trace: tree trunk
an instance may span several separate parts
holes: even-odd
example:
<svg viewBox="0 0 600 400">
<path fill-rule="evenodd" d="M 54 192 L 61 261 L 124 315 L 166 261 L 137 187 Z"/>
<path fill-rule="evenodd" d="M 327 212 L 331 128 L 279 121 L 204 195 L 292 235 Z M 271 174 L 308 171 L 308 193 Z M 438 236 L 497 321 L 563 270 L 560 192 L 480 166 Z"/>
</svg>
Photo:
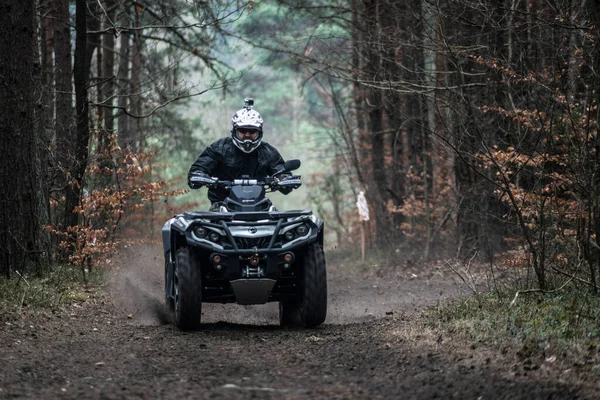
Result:
<svg viewBox="0 0 600 400">
<path fill-rule="evenodd" d="M 84 174 L 87 164 L 89 133 L 89 123 L 87 94 L 88 68 L 86 64 L 92 58 L 87 56 L 89 56 L 87 36 L 87 20 L 86 11 L 87 7 L 86 0 L 76 0 L 76 43 L 74 63 L 74 74 L 76 109 L 76 125 L 75 152 L 76 157 L 72 172 L 72 184 L 68 185 L 66 203 L 66 210 L 67 226 L 74 226 L 78 224 L 78 214 L 74 212 L 75 208 L 80 204 Z"/>
<path fill-rule="evenodd" d="M 43 220 L 44 213 L 40 196 L 42 192 L 38 143 L 38 125 L 34 111 L 36 91 L 34 74 L 39 72 L 39 65 L 35 60 L 35 27 L 34 23 L 35 5 L 34 0 L 6 0 L 0 6 L 0 29 L 4 32 L 0 37 L 0 85 L 3 89 L 3 93 L 0 97 L 0 142 L 2 157 L 0 157 L 0 190 L 2 194 L 0 201 L 0 273 L 6 277 L 10 277 L 12 271 L 23 271 L 30 263 L 38 267 L 42 253 L 41 240 L 43 235 L 42 226 L 47 222 Z"/>
<path fill-rule="evenodd" d="M 424 121 L 421 131 L 422 135 L 423 185 L 423 198 L 425 206 L 426 236 L 426 245 L 424 251 L 424 260 L 428 259 L 434 228 L 432 220 L 430 195 L 433 189 L 433 172 L 431 156 L 431 136 L 435 131 L 436 127 L 435 116 L 435 91 L 437 79 L 435 50 L 436 22 L 436 15 L 433 6 L 426 0 L 422 0 L 421 6 L 423 26 L 422 38 L 423 52 L 423 79 L 426 92 L 424 96 L 425 111 L 426 115 L 422 117 Z"/>
<path fill-rule="evenodd" d="M 103 34 L 102 43 L 102 75 L 100 79 L 102 83 L 100 87 L 100 100 L 102 104 L 108 106 L 103 110 L 104 118 L 104 128 L 107 133 L 112 133 L 114 129 L 114 115 L 112 107 L 113 106 L 114 86 L 115 78 L 114 74 L 115 54 L 115 36 L 113 33 Z M 114 0 L 106 0 L 105 5 L 107 10 L 103 28 L 108 29 L 113 28 L 116 10 Z"/>
<path fill-rule="evenodd" d="M 371 86 L 366 89 L 367 111 L 367 119 L 372 166 L 370 179 L 373 184 L 370 189 L 365 193 L 374 210 L 375 216 L 375 242 L 381 249 L 390 245 L 393 238 L 394 229 L 391 229 L 391 221 L 387 206 L 388 195 L 387 184 L 387 178 L 384 155 L 385 154 L 384 141 L 383 108 L 383 97 L 381 89 Z M 365 2 L 366 23 L 368 31 L 367 38 L 369 42 L 366 48 L 366 74 L 365 79 L 369 82 L 383 82 L 383 76 L 381 76 L 382 50 L 376 43 L 381 43 L 382 28 L 381 23 L 381 14 L 385 12 L 378 0 Z"/>
<path fill-rule="evenodd" d="M 73 109 L 72 102 L 73 98 L 71 48 L 71 35 L 69 9 L 69 4 L 68 0 L 52 0 L 53 11 L 55 18 L 53 25 L 54 29 L 53 35 L 55 56 L 54 60 L 56 99 L 56 143 L 59 151 L 65 154 L 69 154 L 70 145 L 72 142 L 71 133 L 71 129 L 73 122 Z M 68 157 L 61 157 L 63 162 Z"/>
<path fill-rule="evenodd" d="M 41 18 L 41 50 L 42 72 L 45 96 L 44 95 L 45 114 L 44 118 L 47 124 L 51 126 L 54 119 L 55 106 L 54 91 L 54 68 L 53 53 L 54 53 L 53 38 L 54 14 L 50 3 L 49 5 L 42 8 L 41 13 L 46 16 Z"/>
<path fill-rule="evenodd" d="M 359 0 L 352 0 L 352 37 L 353 47 L 352 60 L 353 67 L 352 71 L 353 85 L 353 95 L 355 124 L 358 132 L 356 136 L 352 134 L 352 129 L 349 127 L 345 127 L 346 139 L 347 147 L 349 148 L 350 156 L 355 172 L 361 188 L 365 189 L 365 181 L 367 166 L 371 163 L 365 163 L 361 154 L 363 151 L 361 144 L 366 142 L 367 135 L 366 128 L 366 118 L 364 114 L 364 94 L 361 86 L 359 82 L 362 74 L 364 45 L 363 32 L 359 9 Z"/>
<path fill-rule="evenodd" d="M 142 68 L 142 30 L 136 29 L 133 36 L 132 60 L 131 83 L 130 107 L 133 114 L 137 116 L 142 115 L 142 84 L 141 80 Z M 141 128 L 142 118 L 135 118 L 130 125 L 131 137 L 130 147 L 133 152 L 141 151 L 142 147 L 142 130 Z M 134 12 L 134 26 L 138 29 L 141 25 L 141 10 L 135 7 Z"/>
<path fill-rule="evenodd" d="M 53 24 L 54 52 L 55 94 L 56 113 L 54 145 L 56 157 L 54 161 L 57 168 L 56 186 L 62 189 L 68 187 L 68 173 L 73 162 L 74 153 L 73 146 L 73 129 L 74 121 L 72 77 L 71 32 L 70 25 L 69 4 L 68 0 L 52 0 L 53 14 L 55 18 Z M 64 215 L 63 223 L 67 224 L 68 215 Z M 56 219 L 61 218 L 56 215 Z"/>
<path fill-rule="evenodd" d="M 119 63 L 117 75 L 118 91 L 119 95 L 118 100 L 118 107 L 119 111 L 118 116 L 118 125 L 119 143 L 122 148 L 126 148 L 130 140 L 130 134 L 128 126 L 128 117 L 124 110 L 127 106 L 127 94 L 129 91 L 129 72 L 130 34 L 126 32 L 121 32 L 119 55 Z M 120 23 L 122 27 L 129 27 L 128 12 L 127 8 L 122 11 Z"/>
<path fill-rule="evenodd" d="M 572 102 L 577 94 L 578 88 L 578 78 L 580 74 L 580 70 L 578 66 L 576 51 L 581 50 L 578 44 L 577 36 L 579 32 L 577 29 L 572 29 L 569 35 L 569 53 L 567 93 L 567 101 Z M 572 26 L 576 26 L 580 18 L 581 0 L 572 0 L 570 10 L 570 22 Z"/>
<path fill-rule="evenodd" d="M 103 34 L 102 39 L 102 45 L 97 52 L 98 80 L 98 96 L 97 103 L 102 105 L 97 107 L 98 117 L 98 142 L 95 156 L 97 160 L 99 167 L 106 170 L 114 170 L 115 166 L 113 160 L 111 149 L 112 136 L 114 133 L 114 115 L 113 104 L 115 81 L 114 69 L 115 57 L 115 34 L 110 30 L 115 28 L 116 3 L 112 0 L 104 0 L 104 7 L 105 13 L 102 19 L 102 29 L 108 33 Z M 94 184 L 104 188 L 109 187 L 114 177 L 110 174 L 103 174 L 96 176 Z M 98 223 L 95 227 L 99 228 Z"/>
<path fill-rule="evenodd" d="M 88 150 L 90 133 L 89 124 L 88 84 L 91 68 L 91 61 L 95 50 L 101 40 L 98 34 L 88 36 L 88 18 L 90 22 L 90 29 L 98 30 L 100 26 L 98 19 L 93 15 L 89 18 L 86 10 L 97 11 L 97 3 L 84 0 L 76 0 L 76 45 L 74 63 L 75 100 L 76 110 L 76 128 L 74 140 L 74 155 L 71 167 L 71 184 L 67 185 L 66 202 L 66 227 L 78 225 L 78 215 L 73 211 L 79 206 L 83 189 L 85 172 L 88 161 Z"/>
<path fill-rule="evenodd" d="M 43 114 L 40 128 L 42 148 L 40 155 L 41 161 L 40 165 L 55 165 L 56 160 L 52 158 L 54 153 L 55 145 L 54 141 L 56 129 L 55 124 L 55 110 L 54 53 L 53 35 L 55 20 L 51 1 L 44 2 L 40 9 L 40 23 L 41 75 L 43 91 L 42 100 Z M 45 168 L 41 173 L 43 185 L 43 193 L 46 200 L 50 198 L 50 191 L 54 182 L 55 172 L 54 168 Z M 49 201 L 45 201 L 46 216 L 50 216 L 52 213 Z"/>
</svg>

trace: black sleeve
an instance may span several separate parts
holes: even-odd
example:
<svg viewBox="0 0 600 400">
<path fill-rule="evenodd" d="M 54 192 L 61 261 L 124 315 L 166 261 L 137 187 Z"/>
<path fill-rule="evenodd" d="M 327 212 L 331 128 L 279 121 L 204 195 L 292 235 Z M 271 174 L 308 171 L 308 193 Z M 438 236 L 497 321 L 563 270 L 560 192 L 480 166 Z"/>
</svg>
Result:
<svg viewBox="0 0 600 400">
<path fill-rule="evenodd" d="M 272 151 L 270 155 L 270 166 L 271 170 L 270 175 L 272 175 L 279 170 L 283 169 L 285 162 L 279 152 L 275 148 L 271 146 Z M 278 191 L 285 195 L 289 194 L 293 190 L 290 188 L 282 188 Z M 279 175 L 279 179 L 280 178 L 291 175 L 288 173 Z"/>
<path fill-rule="evenodd" d="M 188 183 L 190 176 L 194 173 L 198 173 L 205 174 L 209 176 L 214 176 L 221 158 L 222 158 L 220 150 L 219 141 L 212 144 L 205 149 L 199 156 L 190 168 L 188 175 Z"/>
<path fill-rule="evenodd" d="M 272 175 L 283 168 L 285 162 L 279 152 L 275 148 L 271 146 L 269 157 L 269 163 L 270 171 L 269 175 Z"/>
</svg>

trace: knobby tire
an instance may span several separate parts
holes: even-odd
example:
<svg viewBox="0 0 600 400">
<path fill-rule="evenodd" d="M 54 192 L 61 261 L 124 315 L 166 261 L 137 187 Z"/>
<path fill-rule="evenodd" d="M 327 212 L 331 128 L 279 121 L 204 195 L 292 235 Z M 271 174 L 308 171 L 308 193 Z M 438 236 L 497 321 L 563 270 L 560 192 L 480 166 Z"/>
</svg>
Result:
<svg viewBox="0 0 600 400">
<path fill-rule="evenodd" d="M 190 247 L 183 247 L 177 250 L 176 257 L 176 279 L 175 284 L 178 285 L 178 290 L 175 308 L 175 318 L 177 327 L 182 330 L 194 330 L 200 328 L 201 318 L 202 292 L 201 287 L 201 272 L 199 260 L 197 254 Z"/>
</svg>

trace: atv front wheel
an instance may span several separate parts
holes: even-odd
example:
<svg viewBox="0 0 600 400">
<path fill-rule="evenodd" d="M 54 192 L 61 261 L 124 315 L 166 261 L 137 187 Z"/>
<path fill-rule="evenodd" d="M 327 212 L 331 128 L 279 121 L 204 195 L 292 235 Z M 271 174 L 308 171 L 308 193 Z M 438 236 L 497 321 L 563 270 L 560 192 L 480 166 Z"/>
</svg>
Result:
<svg viewBox="0 0 600 400">
<path fill-rule="evenodd" d="M 307 251 L 304 256 L 304 262 L 303 283 L 301 300 L 299 304 L 300 317 L 302 324 L 306 327 L 314 327 L 320 325 L 325 321 L 327 310 L 327 290 L 326 263 L 322 246 L 317 243 L 313 243 L 308 246 Z"/>
<path fill-rule="evenodd" d="M 301 322 L 299 304 L 297 301 L 279 301 L 279 318 L 280 326 L 288 327 L 301 325 L 302 321 Z"/>
<path fill-rule="evenodd" d="M 175 311 L 175 321 L 178 328 L 182 330 L 193 330 L 199 328 L 201 320 L 202 292 L 200 263 L 197 254 L 190 247 L 182 247 L 176 251 L 176 261 L 174 271 Z"/>
<path fill-rule="evenodd" d="M 174 312 L 175 308 L 175 304 L 174 299 L 172 295 L 173 289 L 173 282 L 168 280 L 169 272 L 169 262 L 165 260 L 165 305 L 168 311 L 170 312 Z"/>
</svg>

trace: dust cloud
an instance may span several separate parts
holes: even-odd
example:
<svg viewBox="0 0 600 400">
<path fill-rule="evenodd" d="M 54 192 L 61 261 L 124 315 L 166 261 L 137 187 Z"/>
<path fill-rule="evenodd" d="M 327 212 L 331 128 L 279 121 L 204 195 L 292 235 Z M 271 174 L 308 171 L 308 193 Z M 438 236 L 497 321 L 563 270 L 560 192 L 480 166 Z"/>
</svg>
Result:
<svg viewBox="0 0 600 400">
<path fill-rule="evenodd" d="M 111 281 L 110 290 L 118 313 L 125 317 L 144 325 L 159 325 L 172 323 L 172 313 L 168 312 L 165 306 L 164 295 L 164 262 L 161 245 L 137 245 L 122 248 L 113 260 L 115 265 Z M 242 306 L 235 304 L 220 304 L 202 303 L 202 321 L 208 323 L 224 322 L 236 324 L 268 325 L 278 323 L 278 305 L 274 303 L 254 306 Z"/>
<path fill-rule="evenodd" d="M 125 318 L 129 318 L 143 325 L 161 325 L 171 323 L 171 318 L 164 304 L 163 283 L 164 266 L 160 259 L 160 247 L 151 245 L 135 245 L 121 248 L 113 259 L 114 264 L 110 286 L 110 290 L 117 312 Z"/>
</svg>

